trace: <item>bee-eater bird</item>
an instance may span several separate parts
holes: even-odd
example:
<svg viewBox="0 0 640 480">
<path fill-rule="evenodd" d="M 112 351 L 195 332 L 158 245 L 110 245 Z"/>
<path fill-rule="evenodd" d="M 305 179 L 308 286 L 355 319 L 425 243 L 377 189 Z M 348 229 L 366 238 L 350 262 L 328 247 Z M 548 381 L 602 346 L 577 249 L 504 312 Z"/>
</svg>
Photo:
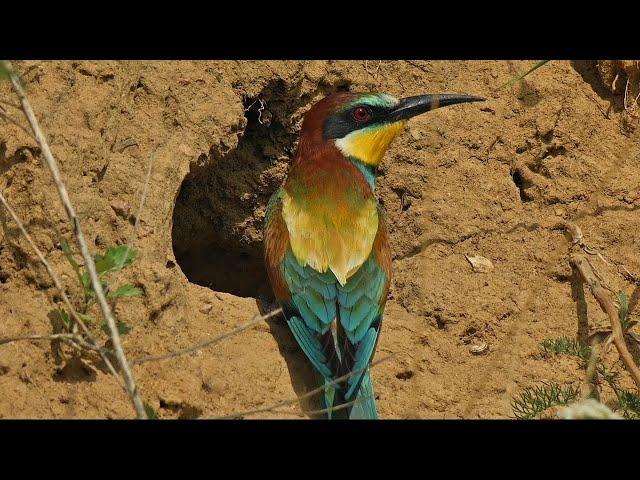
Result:
<svg viewBox="0 0 640 480">
<path fill-rule="evenodd" d="M 474 96 L 449 94 L 413 96 L 399 100 L 387 94 L 339 92 L 326 97 L 315 104 L 304 116 L 300 139 L 288 176 L 282 187 L 272 195 L 266 210 L 264 241 L 265 262 L 273 292 L 282 307 L 292 333 L 325 386 L 324 403 L 327 418 L 377 419 L 377 412 L 369 368 L 378 341 L 392 273 L 391 254 L 384 212 L 373 193 L 378 166 L 387 148 L 403 129 L 409 118 L 437 108 L 460 103 L 485 100 Z"/>
</svg>

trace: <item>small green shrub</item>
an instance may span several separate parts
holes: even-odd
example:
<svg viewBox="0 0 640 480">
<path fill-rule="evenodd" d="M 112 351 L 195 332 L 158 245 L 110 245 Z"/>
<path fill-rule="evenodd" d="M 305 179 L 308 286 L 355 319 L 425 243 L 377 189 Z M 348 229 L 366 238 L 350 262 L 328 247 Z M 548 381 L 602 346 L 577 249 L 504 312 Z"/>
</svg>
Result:
<svg viewBox="0 0 640 480">
<path fill-rule="evenodd" d="M 114 289 L 110 283 L 110 276 L 115 273 L 131 266 L 139 256 L 139 252 L 127 246 L 108 247 L 104 254 L 95 254 L 94 259 L 96 270 L 107 299 L 113 305 L 120 299 L 126 297 L 138 297 L 144 295 L 144 290 L 131 284 L 125 284 Z M 82 288 L 84 296 L 83 302 L 78 312 L 83 321 L 89 324 L 96 324 L 95 320 L 87 313 L 91 306 L 98 300 L 91 283 L 88 271 L 75 260 L 67 241 L 63 239 L 60 243 L 65 256 L 72 267 Z M 65 328 L 69 333 L 73 328 L 72 319 L 67 311 L 63 308 L 58 308 L 56 312 Z M 127 334 L 131 328 L 124 322 L 118 320 L 117 325 L 120 334 Z M 100 325 L 100 329 L 108 334 L 108 327 L 106 322 Z"/>
</svg>

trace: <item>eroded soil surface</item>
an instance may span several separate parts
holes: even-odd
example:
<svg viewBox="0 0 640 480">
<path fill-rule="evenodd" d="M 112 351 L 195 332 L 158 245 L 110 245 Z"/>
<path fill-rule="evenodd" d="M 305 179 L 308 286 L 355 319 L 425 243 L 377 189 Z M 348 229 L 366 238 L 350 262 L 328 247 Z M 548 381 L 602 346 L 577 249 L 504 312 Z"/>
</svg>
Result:
<svg viewBox="0 0 640 480">
<path fill-rule="evenodd" d="M 377 358 L 394 353 L 395 357 L 374 367 L 373 375 L 381 418 L 495 418 L 511 416 L 512 395 L 541 381 L 579 382 L 585 374 L 575 361 L 561 357 L 546 360 L 539 355 L 542 339 L 584 336 L 608 320 L 587 291 L 588 327 L 569 260 L 569 244 L 562 222 L 571 221 L 581 227 L 587 242 L 610 262 L 592 260 L 609 285 L 630 295 L 635 287 L 618 273 L 621 265 L 637 277 L 640 272 L 640 145 L 633 100 L 638 93 L 634 64 L 552 61 L 508 89 L 499 87 L 532 65 L 527 61 L 473 61 L 45 62 L 28 61 L 15 63 L 57 158 L 87 238 L 95 252 L 132 240 L 141 257 L 116 280 L 143 287 L 145 296 L 120 300 L 115 314 L 132 328 L 122 339 L 130 360 L 186 347 L 225 332 L 272 306 L 261 257 L 262 225 L 267 199 L 285 178 L 304 112 L 316 101 L 336 89 L 385 91 L 395 96 L 455 92 L 486 96 L 488 102 L 441 109 L 413 119 L 384 158 L 376 192 L 388 213 L 395 272 Z M 276 318 L 195 354 L 133 367 L 142 395 L 162 418 L 211 418 L 266 406 L 313 389 L 304 356 L 281 319 Z M 112 376 L 91 356 L 80 358 L 64 346 L 65 359 L 57 359 L 50 343 L 32 341 L 0 345 L 0 418 L 132 418 L 131 404 Z M 16 126 L 0 119 L 0 188 L 77 302 L 81 291 L 60 247 L 60 239 L 72 240 L 71 229 L 35 142 Z M 0 211 L 0 337 L 52 333 L 51 311 L 61 302 L 49 277 L 10 218 Z M 138 206 L 151 153 L 155 152 L 148 192 L 135 236 L 132 217 Z M 302 418 L 298 404 L 250 418 Z M 489 258 L 494 268 L 476 273 L 465 255 Z M 0 83 L 0 100 L 16 102 L 7 81 Z M 13 108 L 2 103 L 3 112 L 27 124 Z"/>
</svg>

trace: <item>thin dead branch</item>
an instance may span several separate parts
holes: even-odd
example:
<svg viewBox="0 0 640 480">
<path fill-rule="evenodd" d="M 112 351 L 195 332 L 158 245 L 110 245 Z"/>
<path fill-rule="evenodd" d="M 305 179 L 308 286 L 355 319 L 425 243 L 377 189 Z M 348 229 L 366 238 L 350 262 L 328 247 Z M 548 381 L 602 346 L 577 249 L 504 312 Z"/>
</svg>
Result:
<svg viewBox="0 0 640 480">
<path fill-rule="evenodd" d="M 586 257 L 580 254 L 574 254 L 571 258 L 570 263 L 580 274 L 583 280 L 589 287 L 591 291 L 603 310 L 608 316 L 610 321 L 613 335 L 613 341 L 626 368 L 631 375 L 638 389 L 640 390 L 640 370 L 634 361 L 626 345 L 617 310 Z"/>
<path fill-rule="evenodd" d="M 43 341 L 66 340 L 74 340 L 78 335 L 71 333 L 62 333 L 60 334 L 49 334 L 41 335 L 37 334 L 20 336 L 8 337 L 0 339 L 0 345 L 6 344 L 19 341 Z"/>
<path fill-rule="evenodd" d="M 565 222 L 564 227 L 571 237 L 572 241 L 572 246 L 576 246 L 589 255 L 595 255 L 604 263 L 608 266 L 615 266 L 618 274 L 627 281 L 636 285 L 640 285 L 640 280 L 637 275 L 632 274 L 626 267 L 610 260 L 607 260 L 602 254 L 585 243 L 583 234 L 580 227 L 570 222 Z M 614 293 L 612 289 L 607 285 L 603 283 L 603 286 Z"/>
<path fill-rule="evenodd" d="M 596 385 L 597 364 L 599 360 L 601 347 L 597 340 L 594 339 L 591 346 L 591 354 L 586 368 L 585 377 L 582 387 L 581 399 L 593 398 L 599 399 L 599 394 Z"/>
<path fill-rule="evenodd" d="M 138 230 L 139 222 L 143 207 L 147 196 L 149 183 L 150 181 L 156 150 L 155 150 L 150 154 L 147 169 L 137 213 L 136 214 L 132 233 L 127 244 L 127 249 L 118 266 L 118 272 L 123 268 L 124 263 L 129 256 L 131 250 Z"/>
<path fill-rule="evenodd" d="M 78 219 L 69 197 L 67 189 L 61 177 L 57 164 L 20 81 L 10 62 L 2 61 L 8 73 L 14 90 L 19 98 L 22 110 L 32 130 L 47 165 L 52 175 L 62 203 L 73 227 L 73 230 L 101 310 L 106 321 L 115 353 L 121 368 L 129 396 L 133 404 L 138 418 L 146 419 L 147 415 L 132 372 L 123 349 L 116 322 L 112 313 L 96 271 L 95 264 L 89 250 Z"/>
<path fill-rule="evenodd" d="M 584 241 L 584 237 L 582 231 L 580 227 L 570 222 L 566 222 L 566 228 L 572 238 L 572 245 L 578 246 L 586 253 L 590 255 L 595 255 L 599 257 L 607 266 L 612 264 L 604 258 L 604 256 L 587 245 Z"/>
<path fill-rule="evenodd" d="M 364 60 L 363 64 L 364 64 L 365 71 L 370 75 L 377 79 L 382 63 L 382 60 L 378 60 L 378 63 L 374 72 L 372 73 L 369 69 L 368 60 Z"/>
<path fill-rule="evenodd" d="M 98 351 L 105 364 L 121 386 L 125 389 L 125 385 L 106 354 L 106 349 L 100 348 L 84 322 L 71 303 L 60 280 L 53 270 L 41 251 L 37 246 L 17 215 L 8 203 L 4 196 L 0 191 L 0 201 L 20 230 L 22 234 L 36 254 L 42 264 L 52 280 L 66 307 L 75 321 L 82 329 L 88 340 L 86 344 L 90 349 Z M 76 334 L 76 341 L 79 338 Z M 79 344 L 83 343 L 78 341 Z"/>
<path fill-rule="evenodd" d="M 132 365 L 138 365 L 144 363 L 155 361 L 160 361 L 188 354 L 203 349 L 241 332 L 249 329 L 266 320 L 282 313 L 282 309 L 279 308 L 271 312 L 262 316 L 257 316 L 249 321 L 230 331 L 203 342 L 184 349 L 179 350 L 165 354 L 144 357 L 139 359 L 136 359 L 131 362 Z"/>
<path fill-rule="evenodd" d="M 301 396 L 294 398 L 278 402 L 269 406 L 245 411 L 217 418 L 218 419 L 236 419 L 261 413 L 272 412 L 276 412 L 283 407 L 297 403 L 305 399 L 311 398 L 319 393 L 324 392 L 327 388 L 340 383 L 355 375 L 364 372 L 367 368 L 371 368 L 395 357 L 397 354 L 392 354 L 372 362 L 362 369 L 358 369 L 351 372 L 308 392 Z M 341 408 L 347 408 L 340 406 L 323 409 L 322 411 L 337 410 Z M 308 412 L 311 413 L 319 413 L 320 411 Z M 351 404 L 354 402 L 347 402 Z"/>
<path fill-rule="evenodd" d="M 47 341 L 51 342 L 60 341 L 65 343 L 79 352 L 83 352 L 87 350 L 95 351 L 100 354 L 106 353 L 107 349 L 95 346 L 85 341 L 84 338 L 77 333 L 63 333 L 59 334 L 35 334 L 2 338 L 0 340 L 0 345 L 1 345 L 23 341 Z M 120 385 L 126 390 L 125 386 L 120 377 L 115 373 L 115 377 Z M 112 369 L 112 374 L 116 371 Z"/>
</svg>

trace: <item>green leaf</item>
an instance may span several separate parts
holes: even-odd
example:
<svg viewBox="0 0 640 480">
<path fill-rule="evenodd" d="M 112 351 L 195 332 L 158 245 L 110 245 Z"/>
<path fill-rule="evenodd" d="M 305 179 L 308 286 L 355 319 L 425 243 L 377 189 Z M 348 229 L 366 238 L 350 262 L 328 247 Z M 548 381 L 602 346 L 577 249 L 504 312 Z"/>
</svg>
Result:
<svg viewBox="0 0 640 480">
<path fill-rule="evenodd" d="M 95 319 L 88 315 L 80 313 L 78 313 L 79 316 L 85 323 L 94 324 L 96 323 Z"/>
<path fill-rule="evenodd" d="M 123 297 L 138 297 L 144 295 L 144 291 L 140 288 L 130 284 L 127 284 L 120 287 L 115 291 L 108 294 L 108 299 L 113 300 Z"/>
<path fill-rule="evenodd" d="M 628 317 L 628 306 L 629 300 L 625 292 L 621 291 L 620 290 L 618 299 L 619 301 L 619 308 L 618 312 L 623 331 L 626 331 L 630 327 Z"/>
<path fill-rule="evenodd" d="M 86 297 L 86 307 L 89 307 L 97 298 L 90 279 L 88 272 L 84 272 L 81 277 L 81 281 L 84 289 Z M 108 284 L 105 280 L 101 279 L 100 281 L 103 291 L 108 294 Z"/>
<path fill-rule="evenodd" d="M 97 274 L 101 275 L 108 272 L 113 270 L 115 266 L 112 258 L 106 255 L 97 254 L 94 256 L 94 260 Z"/>
<path fill-rule="evenodd" d="M 88 272 L 83 272 L 80 278 L 83 287 L 86 292 L 91 291 L 92 288 L 91 285 L 90 277 Z"/>
<path fill-rule="evenodd" d="M 130 266 L 139 256 L 140 253 L 126 245 L 113 247 L 108 248 L 104 255 L 99 254 L 94 257 L 96 265 L 96 269 L 99 275 L 121 270 Z"/>
<path fill-rule="evenodd" d="M 522 74 L 514 77 L 510 80 L 501 86 L 500 89 L 503 89 L 508 86 L 512 84 L 522 80 L 528 75 L 539 68 L 545 64 L 549 62 L 549 60 L 541 60 L 535 64 L 529 70 Z"/>
<path fill-rule="evenodd" d="M 71 325 L 69 316 L 65 309 L 60 308 L 56 310 L 58 314 L 66 329 L 69 330 Z"/>
<path fill-rule="evenodd" d="M 61 239 L 60 242 L 61 247 L 64 253 L 66 258 L 74 270 L 78 279 L 84 288 L 83 278 L 81 273 L 79 264 L 75 260 L 72 252 L 68 243 L 65 239 Z M 86 286 L 85 289 L 86 292 Z"/>
<path fill-rule="evenodd" d="M 60 242 L 61 247 L 67 259 L 76 272 L 78 272 L 80 267 L 73 257 L 70 247 L 66 239 L 61 239 Z"/>
<path fill-rule="evenodd" d="M 148 419 L 153 420 L 158 420 L 159 418 L 157 414 L 153 408 L 149 403 L 145 402 L 143 402 L 144 408 L 147 415 Z"/>
<path fill-rule="evenodd" d="M 125 335 L 129 333 L 131 329 L 126 323 L 119 320 L 117 322 L 117 327 L 119 334 L 124 335 Z M 109 335 L 110 331 L 106 322 L 105 322 L 100 327 L 102 331 Z"/>
</svg>

